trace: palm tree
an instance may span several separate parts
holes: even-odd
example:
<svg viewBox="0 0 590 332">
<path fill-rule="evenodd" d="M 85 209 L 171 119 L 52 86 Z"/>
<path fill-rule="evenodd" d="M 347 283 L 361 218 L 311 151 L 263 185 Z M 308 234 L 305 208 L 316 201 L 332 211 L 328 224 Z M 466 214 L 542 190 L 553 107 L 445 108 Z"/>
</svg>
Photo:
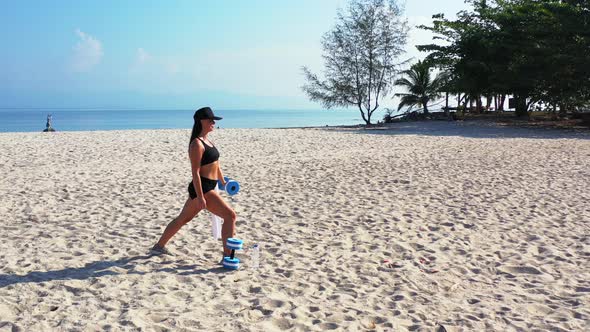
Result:
<svg viewBox="0 0 590 332">
<path fill-rule="evenodd" d="M 428 115 L 428 101 L 442 97 L 441 96 L 441 89 L 446 79 L 446 75 L 442 74 L 437 75 L 434 79 L 431 79 L 430 68 L 431 70 L 431 65 L 422 61 L 418 61 L 407 70 L 400 72 L 404 77 L 396 80 L 394 85 L 403 86 L 408 90 L 408 93 L 398 93 L 394 95 L 402 98 L 398 106 L 398 111 L 403 107 L 409 107 L 410 110 L 415 107 L 422 107 L 425 115 Z"/>
</svg>

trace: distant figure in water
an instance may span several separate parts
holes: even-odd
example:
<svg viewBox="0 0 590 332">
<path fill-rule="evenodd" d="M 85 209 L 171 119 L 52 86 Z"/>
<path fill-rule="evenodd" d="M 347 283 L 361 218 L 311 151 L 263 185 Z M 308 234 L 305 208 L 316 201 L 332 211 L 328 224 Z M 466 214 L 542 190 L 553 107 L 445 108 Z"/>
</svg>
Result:
<svg viewBox="0 0 590 332">
<path fill-rule="evenodd" d="M 42 131 L 45 132 L 54 132 L 55 130 L 52 126 L 51 122 L 52 120 L 52 116 L 53 115 L 49 114 L 47 116 L 46 128 Z"/>
<path fill-rule="evenodd" d="M 216 121 L 223 118 L 215 116 L 210 107 L 203 107 L 196 111 L 193 116 L 194 122 L 190 139 L 188 152 L 192 171 L 192 179 L 188 186 L 189 196 L 179 216 L 169 223 L 161 237 L 151 250 L 155 254 L 170 254 L 165 245 L 181 228 L 195 217 L 201 210 L 205 209 L 218 216 L 224 220 L 222 227 L 222 236 L 224 256 L 230 256 L 231 250 L 226 245 L 227 239 L 235 235 L 235 227 L 236 215 L 233 209 L 226 203 L 215 189 L 219 180 L 225 185 L 225 181 L 219 165 L 219 151 L 208 138 L 208 134 L 214 130 Z"/>
</svg>

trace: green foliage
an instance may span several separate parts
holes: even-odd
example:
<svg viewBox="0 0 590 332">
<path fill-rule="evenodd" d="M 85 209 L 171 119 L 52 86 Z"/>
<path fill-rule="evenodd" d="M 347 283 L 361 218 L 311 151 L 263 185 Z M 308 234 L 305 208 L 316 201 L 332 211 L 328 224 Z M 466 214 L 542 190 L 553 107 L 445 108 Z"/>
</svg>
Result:
<svg viewBox="0 0 590 332">
<path fill-rule="evenodd" d="M 353 106 L 358 108 L 363 119 L 367 124 L 371 124 L 371 115 L 379 106 L 379 100 L 389 93 L 399 64 L 398 58 L 404 51 L 408 30 L 406 20 L 401 17 L 401 10 L 394 0 L 351 0 L 346 12 L 339 13 L 336 25 L 333 29 L 325 34 L 322 42 L 324 53 L 325 66 L 324 79 L 311 72 L 307 67 L 302 67 L 307 82 L 302 88 L 311 100 L 321 102 L 325 108 L 330 108 L 339 106 L 346 107 Z"/>
<path fill-rule="evenodd" d="M 433 25 L 421 27 L 435 33 L 441 44 L 419 45 L 418 50 L 429 52 L 427 60 L 451 72 L 448 91 L 476 96 L 500 94 L 513 94 L 517 100 L 517 114 L 525 116 L 531 104 L 541 102 L 554 105 L 576 105 L 586 103 L 590 98 L 590 1 L 525 0 L 470 1 L 473 10 L 459 12 L 457 19 L 452 21 L 445 19 L 443 15 L 435 15 Z"/>
<path fill-rule="evenodd" d="M 401 72 L 401 77 L 395 81 L 395 85 L 404 87 L 409 93 L 397 93 L 396 96 L 401 97 L 400 103 L 398 106 L 398 111 L 404 107 L 409 107 L 410 110 L 415 107 L 422 107 L 424 115 L 428 114 L 428 102 L 441 96 L 441 92 L 446 81 L 446 76 L 443 74 L 437 75 L 433 80 L 431 74 L 431 65 L 426 62 L 419 61 L 413 65 L 407 70 Z"/>
</svg>

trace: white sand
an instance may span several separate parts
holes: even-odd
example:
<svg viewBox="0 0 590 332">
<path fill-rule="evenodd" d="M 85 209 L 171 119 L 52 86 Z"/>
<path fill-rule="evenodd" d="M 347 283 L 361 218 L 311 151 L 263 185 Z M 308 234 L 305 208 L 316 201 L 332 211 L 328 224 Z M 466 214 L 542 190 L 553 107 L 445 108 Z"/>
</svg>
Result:
<svg viewBox="0 0 590 332">
<path fill-rule="evenodd" d="M 457 123 L 401 124 L 388 131 L 324 130 L 219 130 L 211 136 L 220 150 L 224 174 L 241 181 L 242 191 L 229 200 L 238 214 L 238 236 L 248 244 L 262 243 L 261 268 L 253 271 L 244 252 L 242 269 L 231 273 L 216 266 L 222 247 L 210 237 L 209 213 L 203 212 L 181 230 L 168 246 L 174 257 L 148 257 L 147 252 L 186 200 L 190 170 L 186 151 L 189 130 L 178 130 L 0 134 L 0 234 L 0 331 L 104 330 L 183 331 L 359 330 L 412 331 L 435 331 L 439 322 L 450 331 L 589 331 L 590 327 L 590 136 L 563 132 L 485 127 Z"/>
</svg>

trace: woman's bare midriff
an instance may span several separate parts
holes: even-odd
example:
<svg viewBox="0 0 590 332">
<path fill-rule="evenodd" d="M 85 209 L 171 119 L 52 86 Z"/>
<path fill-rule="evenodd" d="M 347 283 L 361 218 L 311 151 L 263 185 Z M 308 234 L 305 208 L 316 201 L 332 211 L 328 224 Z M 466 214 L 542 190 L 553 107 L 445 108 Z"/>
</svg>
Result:
<svg viewBox="0 0 590 332">
<path fill-rule="evenodd" d="M 200 176 L 213 180 L 217 180 L 218 178 L 218 163 L 217 161 L 210 164 L 204 165 L 201 166 L 199 172 Z"/>
</svg>

